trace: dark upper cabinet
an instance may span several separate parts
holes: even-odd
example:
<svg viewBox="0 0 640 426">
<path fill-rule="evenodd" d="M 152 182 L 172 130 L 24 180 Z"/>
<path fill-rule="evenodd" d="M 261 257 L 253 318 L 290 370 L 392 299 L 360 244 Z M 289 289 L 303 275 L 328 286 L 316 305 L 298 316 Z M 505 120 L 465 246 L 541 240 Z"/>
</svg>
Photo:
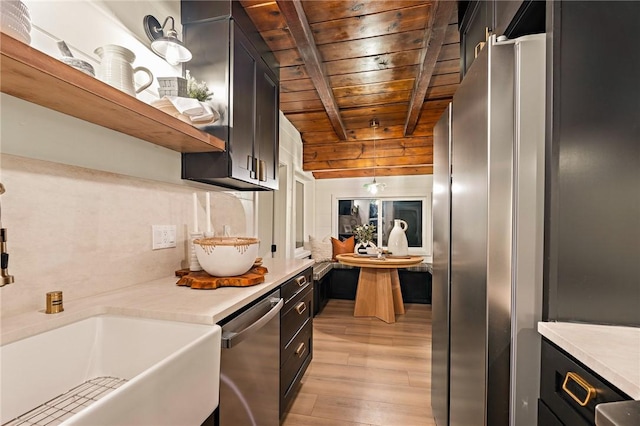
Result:
<svg viewBox="0 0 640 426">
<path fill-rule="evenodd" d="M 207 2 L 182 2 L 183 30 L 185 43 L 195 57 L 185 65 L 195 79 L 205 81 L 211 90 L 224 92 L 225 96 L 217 96 L 216 101 L 224 97 L 222 119 L 214 126 L 203 129 L 226 142 L 226 152 L 194 153 L 182 154 L 182 178 L 242 190 L 272 190 L 278 188 L 279 94 L 279 81 L 277 64 L 255 28 L 238 3 L 225 1 Z"/>
<path fill-rule="evenodd" d="M 546 2 L 542 0 L 475 0 L 471 1 L 458 1 L 460 41 L 461 75 L 463 77 L 485 44 L 490 34 L 504 35 L 511 39 L 525 35 L 545 32 L 545 8 Z"/>
<path fill-rule="evenodd" d="M 640 94 L 637 20 L 640 15 L 640 1 L 555 1 L 548 4 L 547 95 L 546 175 L 545 206 L 544 319 L 640 326 L 640 125 Z"/>
<path fill-rule="evenodd" d="M 484 46 L 489 36 L 493 32 L 494 24 L 494 1 L 488 0 L 464 2 L 460 9 L 465 9 L 459 25 L 460 37 L 460 45 L 461 75 L 464 76 L 469 68 Z"/>
</svg>

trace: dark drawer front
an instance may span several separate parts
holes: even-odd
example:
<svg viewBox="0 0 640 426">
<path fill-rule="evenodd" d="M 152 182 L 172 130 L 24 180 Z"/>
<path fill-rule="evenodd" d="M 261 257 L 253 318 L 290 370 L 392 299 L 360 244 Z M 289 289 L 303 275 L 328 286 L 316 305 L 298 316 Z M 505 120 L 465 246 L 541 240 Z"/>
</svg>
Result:
<svg viewBox="0 0 640 426">
<path fill-rule="evenodd" d="M 289 344 L 285 351 L 288 357 L 284 359 L 281 369 L 281 395 L 285 395 L 289 390 L 300 369 L 307 359 L 311 357 L 312 351 L 312 321 L 308 321 L 305 325 Z"/>
<path fill-rule="evenodd" d="M 538 426 L 564 426 L 559 420 L 541 399 L 538 399 Z"/>
<path fill-rule="evenodd" d="M 541 356 L 541 399 L 563 424 L 572 426 L 595 425 L 595 406 L 599 403 L 626 400 L 630 398 L 605 382 L 585 367 L 543 338 Z M 570 395 L 573 394 L 577 401 Z"/>
<path fill-rule="evenodd" d="M 281 286 L 281 296 L 285 302 L 283 309 L 286 311 L 291 303 L 293 303 L 293 299 L 298 294 L 304 291 L 311 289 L 313 281 L 312 278 L 312 268 L 308 268 L 308 269 L 299 274 L 295 277 L 291 279 Z"/>
<path fill-rule="evenodd" d="M 285 350 L 281 351 L 283 361 L 286 359 L 284 355 L 289 345 L 290 341 L 306 321 L 312 317 L 312 300 L 313 292 L 310 290 L 295 297 L 290 304 L 290 309 L 282 314 L 281 319 L 281 344 Z"/>
</svg>

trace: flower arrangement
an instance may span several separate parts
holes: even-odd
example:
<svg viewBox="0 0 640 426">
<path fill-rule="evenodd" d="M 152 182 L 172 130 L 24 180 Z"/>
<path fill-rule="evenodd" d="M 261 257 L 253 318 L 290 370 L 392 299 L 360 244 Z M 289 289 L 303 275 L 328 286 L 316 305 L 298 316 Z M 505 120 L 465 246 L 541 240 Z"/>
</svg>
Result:
<svg viewBox="0 0 640 426">
<path fill-rule="evenodd" d="M 367 243 L 373 241 L 373 235 L 376 230 L 376 226 L 372 224 L 367 224 L 363 225 L 360 225 L 355 228 L 354 233 L 357 240 L 362 243 Z"/>
<path fill-rule="evenodd" d="M 206 101 L 211 99 L 213 93 L 209 91 L 207 84 L 203 81 L 199 82 L 194 79 L 190 74 L 189 70 L 186 70 L 187 86 L 187 93 L 190 98 L 194 98 L 202 102 Z"/>
</svg>

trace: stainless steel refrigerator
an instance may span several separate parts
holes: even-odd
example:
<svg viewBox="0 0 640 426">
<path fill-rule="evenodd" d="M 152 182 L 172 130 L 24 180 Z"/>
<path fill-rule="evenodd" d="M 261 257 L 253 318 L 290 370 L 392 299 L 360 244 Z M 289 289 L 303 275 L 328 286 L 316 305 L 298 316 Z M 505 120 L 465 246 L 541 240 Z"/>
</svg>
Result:
<svg viewBox="0 0 640 426">
<path fill-rule="evenodd" d="M 458 425 L 519 426 L 535 425 L 539 375 L 540 339 L 536 331 L 536 322 L 541 319 L 544 179 L 545 35 L 534 35 L 497 42 L 493 35 L 470 68 L 447 110 L 434 130 L 434 170 L 433 215 L 434 237 L 433 288 L 432 407 L 437 426 Z"/>
</svg>

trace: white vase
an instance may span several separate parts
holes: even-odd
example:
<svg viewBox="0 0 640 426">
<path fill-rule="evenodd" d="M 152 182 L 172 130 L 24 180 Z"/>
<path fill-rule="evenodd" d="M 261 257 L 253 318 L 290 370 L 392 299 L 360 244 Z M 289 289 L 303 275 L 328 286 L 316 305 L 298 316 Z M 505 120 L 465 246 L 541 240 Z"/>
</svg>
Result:
<svg viewBox="0 0 640 426">
<path fill-rule="evenodd" d="M 372 254 L 376 254 L 377 250 L 377 246 L 371 241 L 366 242 L 363 243 L 359 242 L 355 244 L 354 251 L 357 254 L 365 255 L 366 254 L 370 255 Z"/>
<path fill-rule="evenodd" d="M 392 255 L 401 256 L 408 256 L 408 243 L 405 232 L 409 228 L 406 222 L 400 219 L 394 219 L 394 226 L 391 231 L 389 235 L 388 242 L 388 249 Z"/>
</svg>

